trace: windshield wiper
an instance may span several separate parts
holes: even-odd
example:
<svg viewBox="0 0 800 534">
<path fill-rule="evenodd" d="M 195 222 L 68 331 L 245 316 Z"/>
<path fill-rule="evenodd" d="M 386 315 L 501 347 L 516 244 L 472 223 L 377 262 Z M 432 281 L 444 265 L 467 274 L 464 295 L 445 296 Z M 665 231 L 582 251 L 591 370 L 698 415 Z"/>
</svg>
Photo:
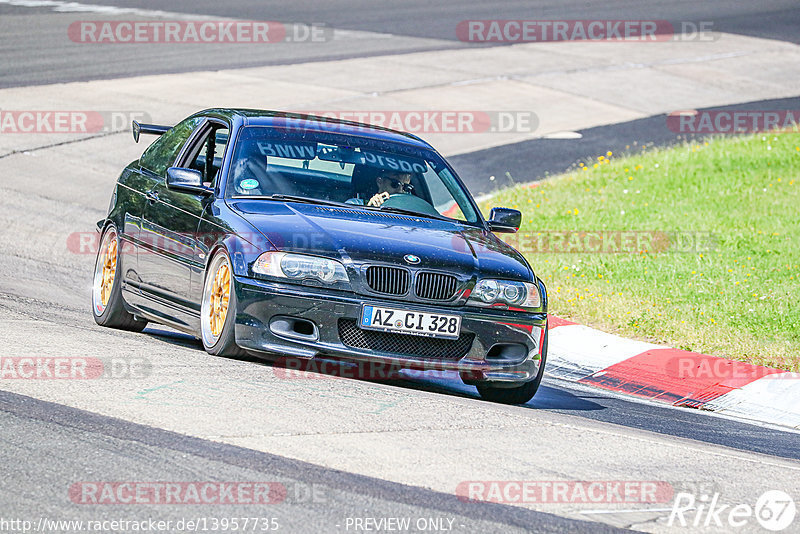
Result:
<svg viewBox="0 0 800 534">
<path fill-rule="evenodd" d="M 258 199 L 269 200 L 286 201 L 335 206 L 342 206 L 343 204 L 338 202 L 306 197 L 280 194 L 273 194 L 271 195 L 256 196 L 254 195 L 246 195 L 236 196 L 237 199 Z"/>
<path fill-rule="evenodd" d="M 452 222 L 452 219 L 439 215 L 433 215 L 429 213 L 421 212 L 394 207 L 381 207 L 377 210 L 382 211 L 389 212 L 408 215 L 415 216 L 419 216 L 441 220 L 450 221 Z"/>
</svg>

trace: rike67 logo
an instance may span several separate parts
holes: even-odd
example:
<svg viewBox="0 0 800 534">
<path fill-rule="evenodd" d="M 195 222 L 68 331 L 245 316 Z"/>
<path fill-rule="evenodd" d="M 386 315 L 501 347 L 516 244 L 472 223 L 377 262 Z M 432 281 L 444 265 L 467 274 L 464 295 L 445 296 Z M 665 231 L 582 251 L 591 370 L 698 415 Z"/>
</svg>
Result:
<svg viewBox="0 0 800 534">
<path fill-rule="evenodd" d="M 783 531 L 793 524 L 796 514 L 796 504 L 789 494 L 779 490 L 770 490 L 762 494 L 752 507 L 748 502 L 734 505 L 721 503 L 719 492 L 712 495 L 704 494 L 698 497 L 691 493 L 677 493 L 667 524 L 671 527 L 714 527 L 726 529 L 734 529 L 754 525 L 754 521 L 767 530 L 775 532 Z"/>
</svg>

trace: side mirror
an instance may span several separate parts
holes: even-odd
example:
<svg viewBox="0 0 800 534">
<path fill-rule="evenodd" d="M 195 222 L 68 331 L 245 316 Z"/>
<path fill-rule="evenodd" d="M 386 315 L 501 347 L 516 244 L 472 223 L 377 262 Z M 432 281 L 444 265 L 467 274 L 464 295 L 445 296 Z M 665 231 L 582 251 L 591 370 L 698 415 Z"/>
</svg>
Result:
<svg viewBox="0 0 800 534">
<path fill-rule="evenodd" d="M 199 171 L 192 169 L 177 167 L 171 167 L 167 170 L 166 183 L 167 189 L 178 191 L 199 195 L 209 195 L 213 194 L 213 190 L 203 185 L 202 175 Z"/>
<path fill-rule="evenodd" d="M 520 211 L 508 208 L 496 207 L 491 209 L 489 221 L 488 221 L 490 230 L 495 232 L 512 233 L 516 233 L 518 230 L 522 222 L 522 215 Z"/>
</svg>

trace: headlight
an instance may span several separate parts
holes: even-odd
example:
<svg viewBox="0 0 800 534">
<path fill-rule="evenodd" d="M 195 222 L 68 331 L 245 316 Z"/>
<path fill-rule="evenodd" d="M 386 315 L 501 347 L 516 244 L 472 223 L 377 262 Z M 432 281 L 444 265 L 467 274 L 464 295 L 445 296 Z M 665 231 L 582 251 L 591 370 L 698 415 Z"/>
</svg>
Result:
<svg viewBox="0 0 800 534">
<path fill-rule="evenodd" d="M 541 308 L 541 299 L 538 286 L 533 283 L 489 279 L 479 280 L 474 288 L 467 303 L 469 305 L 488 307 L 494 304 L 503 304 L 525 308 Z"/>
<path fill-rule="evenodd" d="M 339 261 L 320 257 L 282 252 L 266 252 L 259 256 L 252 266 L 253 273 L 298 281 L 308 279 L 315 279 L 325 283 L 350 282 L 344 267 Z"/>
</svg>

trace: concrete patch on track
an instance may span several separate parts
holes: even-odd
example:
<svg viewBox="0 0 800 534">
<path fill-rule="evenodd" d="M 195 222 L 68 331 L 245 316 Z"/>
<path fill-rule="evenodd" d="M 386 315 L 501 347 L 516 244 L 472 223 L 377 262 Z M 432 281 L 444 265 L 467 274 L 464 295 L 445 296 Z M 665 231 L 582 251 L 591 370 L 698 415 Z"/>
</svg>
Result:
<svg viewBox="0 0 800 534">
<path fill-rule="evenodd" d="M 564 131 L 573 131 L 677 110 L 797 95 L 797 76 L 783 66 L 800 62 L 800 45 L 725 34 L 717 40 L 709 42 L 684 42 L 628 45 L 616 43 L 538 43 L 489 48 L 449 50 L 266 67 L 128 78 L 0 90 L 0 101 L 5 112 L 16 110 L 54 110 L 145 113 L 155 122 L 173 123 L 198 108 L 225 106 L 324 111 L 402 111 L 406 110 L 534 113 L 537 118 L 536 128 L 522 127 L 483 133 L 416 131 L 449 156 Z M 44 133 L 13 134 L 13 120 L 0 136 L 0 155 L 85 137 L 79 133 L 62 134 Z M 708 78 L 707 69 L 714 69 L 713 81 Z M 754 60 L 761 68 L 752 69 Z"/>
</svg>

